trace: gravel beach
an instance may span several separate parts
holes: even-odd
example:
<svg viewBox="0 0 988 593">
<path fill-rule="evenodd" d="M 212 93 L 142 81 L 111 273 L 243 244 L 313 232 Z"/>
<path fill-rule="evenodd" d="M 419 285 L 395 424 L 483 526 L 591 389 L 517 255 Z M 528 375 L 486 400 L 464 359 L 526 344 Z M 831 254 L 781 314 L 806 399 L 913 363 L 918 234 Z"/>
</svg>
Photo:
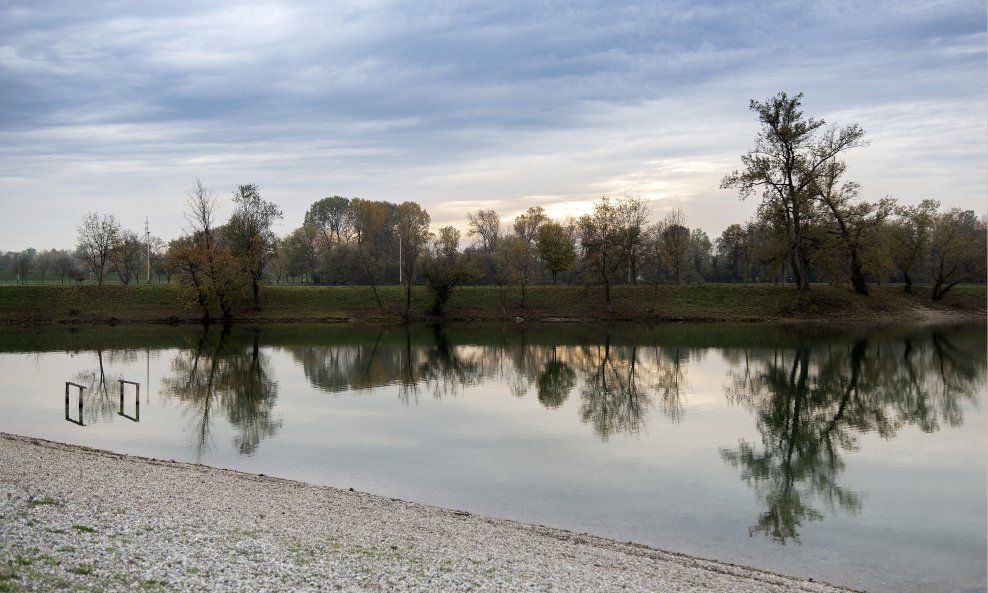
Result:
<svg viewBox="0 0 988 593">
<path fill-rule="evenodd" d="M 195 465 L 139 458 L 0 433 L 0 591 L 517 591 L 842 592 L 846 589 L 582 534 L 491 518 L 349 491 Z"/>
</svg>

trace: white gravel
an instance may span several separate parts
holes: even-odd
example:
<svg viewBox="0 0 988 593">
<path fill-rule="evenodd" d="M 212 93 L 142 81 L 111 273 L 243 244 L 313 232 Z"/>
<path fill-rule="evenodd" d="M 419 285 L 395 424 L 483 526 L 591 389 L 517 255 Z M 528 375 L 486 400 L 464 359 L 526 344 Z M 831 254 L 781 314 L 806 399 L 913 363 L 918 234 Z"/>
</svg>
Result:
<svg viewBox="0 0 988 593">
<path fill-rule="evenodd" d="M 0 591 L 509 591 L 848 592 L 840 588 L 577 533 L 485 517 L 349 491 L 195 465 L 146 459 L 0 433 Z"/>
</svg>

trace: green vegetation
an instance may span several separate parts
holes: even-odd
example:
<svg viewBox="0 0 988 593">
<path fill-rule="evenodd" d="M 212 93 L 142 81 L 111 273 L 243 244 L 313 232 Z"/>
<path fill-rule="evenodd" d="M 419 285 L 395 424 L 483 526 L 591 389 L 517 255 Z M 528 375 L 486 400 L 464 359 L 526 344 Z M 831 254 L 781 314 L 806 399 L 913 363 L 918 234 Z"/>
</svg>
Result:
<svg viewBox="0 0 988 593">
<path fill-rule="evenodd" d="M 28 501 L 28 507 L 32 508 L 40 506 L 64 506 L 64 501 L 59 500 L 47 497 L 39 499 L 33 499 Z"/>
<path fill-rule="evenodd" d="M 527 286 L 523 305 L 520 287 L 463 286 L 451 291 L 443 319 L 477 321 L 515 320 L 516 316 L 528 321 L 569 319 L 588 320 L 614 320 L 683 321 L 910 320 L 929 314 L 952 313 L 974 318 L 985 316 L 986 285 L 959 285 L 938 302 L 930 301 L 928 288 L 915 287 L 910 295 L 898 285 L 873 287 L 869 296 L 861 296 L 845 286 L 816 285 L 805 294 L 788 285 L 695 284 L 691 285 L 611 286 L 611 302 L 608 306 L 603 286 Z M 188 323 L 199 321 L 197 312 L 184 307 L 181 288 L 165 285 L 135 286 L 8 286 L 0 287 L 0 323 L 27 325 L 41 324 Z M 375 287 L 381 306 L 374 297 L 374 290 L 367 286 L 293 286 L 273 285 L 261 292 L 260 311 L 252 311 L 249 304 L 234 312 L 237 323 L 296 322 L 323 323 L 356 320 L 371 322 L 399 322 L 405 311 L 405 287 L 391 285 Z M 429 320 L 434 301 L 425 287 L 412 286 L 410 320 Z"/>
<path fill-rule="evenodd" d="M 79 532 L 84 533 L 95 533 L 96 530 L 90 527 L 84 525 L 78 524 L 73 524 L 72 528 Z"/>
</svg>

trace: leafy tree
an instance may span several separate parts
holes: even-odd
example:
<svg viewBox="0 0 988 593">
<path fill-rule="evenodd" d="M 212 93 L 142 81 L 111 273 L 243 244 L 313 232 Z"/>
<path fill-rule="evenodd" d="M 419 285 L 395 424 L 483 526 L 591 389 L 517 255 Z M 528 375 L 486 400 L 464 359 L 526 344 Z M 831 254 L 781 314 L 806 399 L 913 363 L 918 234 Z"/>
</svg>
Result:
<svg viewBox="0 0 988 593">
<path fill-rule="evenodd" d="M 538 237 L 539 231 L 542 226 L 550 221 L 544 210 L 541 206 L 535 206 L 527 209 L 525 213 L 520 215 L 515 218 L 513 227 L 516 234 L 524 239 L 530 244 L 535 243 Z"/>
<path fill-rule="evenodd" d="M 809 290 L 810 268 L 809 254 L 811 239 L 806 233 L 812 218 L 814 202 L 818 196 L 818 184 L 821 176 L 838 155 L 852 148 L 863 145 L 863 130 L 856 124 L 842 128 L 832 127 L 824 128 L 825 121 L 804 117 L 801 109 L 802 93 L 790 98 L 784 91 L 762 103 L 752 100 L 749 108 L 757 113 L 762 127 L 756 139 L 755 148 L 741 157 L 742 168 L 725 176 L 721 184 L 721 188 L 738 188 L 742 200 L 760 191 L 762 202 L 758 215 L 765 220 L 770 220 L 786 236 L 793 274 L 800 290 Z"/>
<path fill-rule="evenodd" d="M 327 250 L 336 245 L 348 243 L 351 239 L 355 232 L 355 213 L 351 201 L 343 197 L 335 195 L 314 202 L 305 215 L 304 224 L 309 225 L 318 231 L 322 242 L 322 248 Z"/>
<path fill-rule="evenodd" d="M 418 203 L 407 201 L 398 205 L 396 212 L 397 230 L 401 247 L 401 264 L 405 275 L 406 297 L 404 317 L 408 319 L 411 306 L 411 286 L 419 258 L 429 239 L 429 230 L 430 216 Z"/>
<path fill-rule="evenodd" d="M 378 293 L 377 288 L 382 271 L 381 269 L 392 255 L 390 249 L 394 236 L 396 205 L 385 201 L 373 201 L 354 198 L 351 203 L 353 211 L 356 253 L 366 283 L 370 283 L 379 308 L 384 309 Z"/>
<path fill-rule="evenodd" d="M 232 199 L 237 206 L 226 227 L 225 232 L 233 252 L 241 268 L 250 278 L 254 311 L 260 309 L 259 288 L 266 267 L 274 255 L 274 250 L 277 239 L 272 229 L 273 223 L 282 217 L 282 212 L 275 204 L 262 199 L 257 186 L 253 184 L 239 185 Z"/>
<path fill-rule="evenodd" d="M 207 324 L 211 321 L 210 310 L 219 309 L 223 319 L 227 322 L 233 318 L 233 306 L 246 286 L 239 263 L 233 255 L 225 239 L 226 231 L 215 227 L 214 219 L 217 203 L 215 196 L 198 179 L 188 197 L 185 216 L 190 228 L 186 235 L 170 243 L 165 258 L 165 266 L 175 271 L 178 281 L 190 293 L 189 304 L 198 308 L 202 313 L 202 322 Z"/>
<path fill-rule="evenodd" d="M 458 251 L 460 232 L 452 226 L 445 226 L 440 229 L 424 267 L 424 274 L 427 286 L 433 296 L 433 302 L 432 313 L 437 316 L 442 314 L 443 309 L 448 301 L 454 288 L 467 280 L 468 274 L 462 262 L 462 255 Z"/>
<path fill-rule="evenodd" d="M 708 236 L 702 229 L 696 228 L 691 230 L 690 234 L 688 252 L 688 259 L 691 269 L 691 274 L 695 276 L 698 280 L 705 280 L 710 268 L 712 255 L 712 245 Z"/>
<path fill-rule="evenodd" d="M 563 226 L 555 222 L 550 221 L 541 225 L 537 234 L 537 243 L 539 254 L 544 264 L 551 274 L 553 284 L 557 284 L 557 276 L 558 272 L 568 269 L 572 266 L 576 258 L 576 250 L 570 235 Z"/>
<path fill-rule="evenodd" d="M 118 239 L 112 247 L 109 255 L 111 270 L 116 273 L 121 282 L 126 285 L 140 276 L 141 265 L 146 257 L 146 246 L 134 231 L 124 229 L 119 235 Z"/>
<path fill-rule="evenodd" d="M 934 217 L 931 236 L 932 299 L 936 301 L 942 300 L 946 293 L 958 283 L 976 278 L 983 279 L 985 275 L 986 232 L 985 225 L 972 211 L 953 208 Z"/>
<path fill-rule="evenodd" d="M 834 158 L 823 166 L 817 184 L 816 193 L 821 204 L 832 221 L 831 228 L 827 231 L 838 238 L 848 263 L 851 282 L 855 291 L 863 295 L 867 295 L 865 251 L 869 245 L 877 241 L 876 234 L 893 210 L 894 202 L 889 197 L 875 204 L 857 200 L 859 187 L 855 182 L 838 183 L 846 168 L 844 163 Z"/>
<path fill-rule="evenodd" d="M 120 225 L 112 214 L 100 216 L 96 213 L 92 212 L 85 215 L 81 224 L 78 228 L 78 252 L 82 261 L 95 273 L 98 286 L 103 284 L 112 249 L 116 245 L 120 232 Z"/>
<path fill-rule="evenodd" d="M 888 226 L 890 252 L 893 263 L 903 277 L 905 292 L 911 293 L 914 278 L 921 273 L 921 268 L 928 263 L 928 255 L 934 221 L 940 206 L 940 202 L 933 200 L 924 200 L 917 206 L 900 206 L 895 209 L 896 218 Z"/>
<path fill-rule="evenodd" d="M 723 279 L 729 281 L 743 281 L 746 285 L 749 280 L 752 266 L 750 238 L 746 228 L 739 224 L 732 224 L 724 230 L 719 238 L 715 241 L 718 267 L 723 274 Z"/>
</svg>

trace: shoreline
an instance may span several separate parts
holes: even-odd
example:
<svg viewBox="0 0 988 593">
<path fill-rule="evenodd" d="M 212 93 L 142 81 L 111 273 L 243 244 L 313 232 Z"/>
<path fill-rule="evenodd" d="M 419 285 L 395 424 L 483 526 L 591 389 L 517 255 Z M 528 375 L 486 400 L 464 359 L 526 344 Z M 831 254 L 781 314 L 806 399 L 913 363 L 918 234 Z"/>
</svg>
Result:
<svg viewBox="0 0 988 593">
<path fill-rule="evenodd" d="M 595 322 L 788 323 L 859 323 L 984 321 L 988 316 L 985 285 L 966 285 L 955 288 L 942 302 L 930 301 L 925 288 L 909 295 L 896 286 L 872 287 L 871 296 L 861 296 L 843 287 L 816 284 L 809 293 L 799 293 L 790 286 L 701 284 L 649 286 L 615 286 L 609 304 L 596 286 L 530 286 L 523 301 L 516 287 L 465 286 L 454 291 L 442 316 L 430 315 L 431 298 L 423 286 L 413 287 L 411 308 L 406 321 L 403 294 L 396 286 L 380 286 L 373 294 L 370 286 L 265 286 L 261 293 L 260 311 L 238 306 L 230 323 L 237 325 L 281 323 L 337 324 L 343 323 L 392 324 L 411 322 L 510 322 L 565 323 Z M 184 305 L 179 287 L 164 285 L 48 286 L 0 287 L 0 326 L 63 326 L 158 324 L 202 324 L 201 314 Z M 212 323 L 224 324 L 211 309 Z"/>
<path fill-rule="evenodd" d="M 138 457 L 0 432 L 0 586 L 5 592 L 82 588 L 110 591 L 227 591 L 250 590 L 285 591 L 645 591 L 850 593 L 850 589 L 569 531 L 484 516 L 341 489 L 199 465 Z"/>
</svg>

